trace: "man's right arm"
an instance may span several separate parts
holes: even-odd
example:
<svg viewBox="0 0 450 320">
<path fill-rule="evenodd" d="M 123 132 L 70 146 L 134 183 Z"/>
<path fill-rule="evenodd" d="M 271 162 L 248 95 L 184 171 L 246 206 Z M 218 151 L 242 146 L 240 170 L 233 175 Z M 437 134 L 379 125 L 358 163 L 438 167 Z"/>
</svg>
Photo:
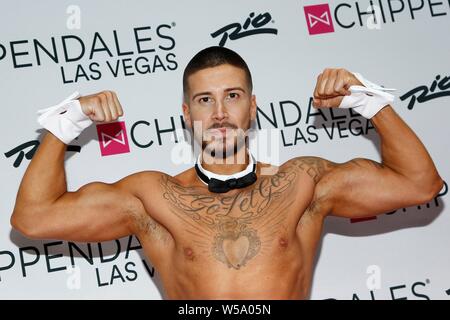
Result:
<svg viewBox="0 0 450 320">
<path fill-rule="evenodd" d="M 142 203 L 133 190 L 146 183 L 144 179 L 148 180 L 148 175 L 136 174 L 131 175 L 111 184 L 99 182 L 90 183 L 83 186 L 75 192 L 68 192 L 64 167 L 64 158 L 67 146 L 49 131 L 44 137 L 25 173 L 19 188 L 13 213 L 11 217 L 11 223 L 13 227 L 28 237 L 35 239 L 59 239 L 73 241 L 105 241 L 115 239 L 134 233 L 138 219 L 144 219 L 147 214 Z M 111 117 L 111 110 L 103 110 L 107 108 L 113 108 L 105 98 L 106 105 L 98 104 L 95 108 L 98 118 L 99 108 L 109 116 L 103 117 L 103 121 L 113 121 L 121 114 L 121 110 Z M 90 104 L 86 102 L 85 107 Z"/>
</svg>

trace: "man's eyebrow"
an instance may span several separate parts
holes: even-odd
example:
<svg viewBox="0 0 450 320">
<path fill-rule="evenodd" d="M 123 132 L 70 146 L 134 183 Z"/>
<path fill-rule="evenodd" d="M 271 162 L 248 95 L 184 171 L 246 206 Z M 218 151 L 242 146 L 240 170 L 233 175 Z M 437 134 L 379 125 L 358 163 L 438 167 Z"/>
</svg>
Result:
<svg viewBox="0 0 450 320">
<path fill-rule="evenodd" d="M 196 94 L 192 97 L 192 100 L 195 100 L 196 97 L 203 95 L 211 95 L 211 92 L 200 92 Z"/>
<path fill-rule="evenodd" d="M 241 87 L 231 87 L 233 88 L 228 88 L 223 91 L 227 92 L 237 90 L 239 90 L 245 93 L 245 90 Z"/>
<path fill-rule="evenodd" d="M 241 87 L 230 87 L 232 88 L 227 88 L 223 90 L 226 92 L 231 92 L 229 91 L 239 90 L 243 92 L 243 93 L 247 92 Z M 192 100 L 195 100 L 196 97 L 203 95 L 211 95 L 212 93 L 208 91 L 204 91 L 206 92 L 200 92 L 195 94 L 192 98 Z"/>
</svg>

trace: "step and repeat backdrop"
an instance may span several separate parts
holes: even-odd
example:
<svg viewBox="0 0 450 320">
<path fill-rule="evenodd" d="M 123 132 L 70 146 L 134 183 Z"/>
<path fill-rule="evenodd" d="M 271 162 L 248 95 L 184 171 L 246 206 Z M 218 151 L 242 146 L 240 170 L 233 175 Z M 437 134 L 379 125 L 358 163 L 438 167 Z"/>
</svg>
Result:
<svg viewBox="0 0 450 320">
<path fill-rule="evenodd" d="M 71 299 L 80 298 L 164 299 L 158 272 L 144 255 L 138 239 L 133 236 L 102 243 L 77 243 L 55 240 L 36 241 L 28 239 L 12 229 L 9 221 L 20 181 L 42 138 L 43 131 L 36 122 L 36 110 L 58 103 L 74 91 L 85 95 L 104 90 L 116 90 L 125 112 L 117 132 L 106 126 L 91 126 L 68 146 L 66 161 L 68 188 L 70 192 L 91 181 L 113 182 L 129 174 L 144 170 L 159 170 L 174 175 L 192 166 L 192 161 L 174 161 L 172 154 L 175 145 L 185 143 L 178 133 L 184 127 L 182 115 L 182 74 L 185 66 L 196 52 L 211 45 L 227 46 L 241 54 L 251 68 L 258 107 L 256 129 L 276 131 L 276 139 L 269 140 L 277 149 L 255 154 L 259 160 L 279 164 L 293 157 L 304 155 L 320 156 L 339 163 L 363 156 L 380 162 L 380 140 L 370 121 L 348 110 L 319 110 L 312 108 L 311 99 L 317 75 L 325 68 L 341 67 L 362 74 L 371 81 L 397 89 L 394 109 L 417 134 L 428 149 L 443 179 L 448 182 L 450 165 L 450 120 L 450 0 L 264 1 L 208 1 L 204 0 L 184 1 L 75 1 L 17 1 L 1 3 L 0 38 L 1 141 L 0 168 L 1 175 L 0 230 L 0 299 Z M 448 188 L 446 184 L 434 201 L 418 206 L 404 208 L 362 221 L 331 217 L 327 218 L 317 260 L 310 299 L 450 299 L 450 209 L 446 207 Z M 258 142 L 269 143 L 267 136 Z"/>
</svg>

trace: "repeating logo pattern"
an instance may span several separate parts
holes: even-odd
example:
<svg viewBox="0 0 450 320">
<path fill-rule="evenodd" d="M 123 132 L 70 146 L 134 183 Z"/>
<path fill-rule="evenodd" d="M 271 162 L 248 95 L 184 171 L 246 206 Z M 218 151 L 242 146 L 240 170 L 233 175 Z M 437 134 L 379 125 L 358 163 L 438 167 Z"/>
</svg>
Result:
<svg viewBox="0 0 450 320">
<path fill-rule="evenodd" d="M 102 157 L 104 156 L 119 154 L 131 152 L 130 151 L 126 129 L 125 122 L 121 121 L 121 122 L 110 123 L 106 124 L 97 125 L 97 131 L 100 147 Z"/>
</svg>

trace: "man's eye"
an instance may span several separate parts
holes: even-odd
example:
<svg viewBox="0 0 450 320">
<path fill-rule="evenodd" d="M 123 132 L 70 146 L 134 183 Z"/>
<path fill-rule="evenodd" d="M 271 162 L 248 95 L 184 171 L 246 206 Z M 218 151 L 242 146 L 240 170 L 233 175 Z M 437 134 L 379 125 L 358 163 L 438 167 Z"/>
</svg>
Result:
<svg viewBox="0 0 450 320">
<path fill-rule="evenodd" d="M 240 94 L 236 93 L 233 92 L 229 94 L 229 97 L 233 99 L 236 98 L 240 97 L 239 96 L 239 95 Z"/>
<path fill-rule="evenodd" d="M 205 103 L 210 101 L 210 98 L 208 97 L 202 97 L 201 99 L 200 97 L 200 102 L 205 102 Z"/>
</svg>

